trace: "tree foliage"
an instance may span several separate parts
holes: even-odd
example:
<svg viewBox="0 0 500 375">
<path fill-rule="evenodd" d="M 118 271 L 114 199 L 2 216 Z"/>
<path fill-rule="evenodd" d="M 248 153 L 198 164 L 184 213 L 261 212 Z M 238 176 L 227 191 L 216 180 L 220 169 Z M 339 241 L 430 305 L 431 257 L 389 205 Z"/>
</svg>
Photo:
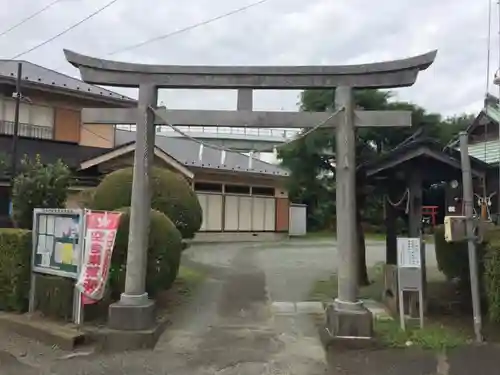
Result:
<svg viewBox="0 0 500 375">
<path fill-rule="evenodd" d="M 33 161 L 26 157 L 22 160 L 21 173 L 15 177 L 13 185 L 13 219 L 17 227 L 27 229 L 32 229 L 33 213 L 33 208 L 64 208 L 67 197 L 71 174 L 69 168 L 61 161 L 45 165 L 42 163 L 38 154 Z"/>
<path fill-rule="evenodd" d="M 300 203 L 306 204 L 308 208 L 308 230 L 334 229 L 336 220 L 335 193 L 335 131 L 330 128 L 321 128 L 281 149 L 279 155 L 283 165 L 291 171 L 291 177 L 289 181 L 289 192 L 291 200 Z M 465 128 L 471 120 L 471 116 L 465 115 L 448 118 L 443 120 L 439 114 L 427 112 L 424 108 L 408 102 L 393 101 L 391 91 L 366 90 L 354 90 L 354 102 L 357 108 L 363 110 L 403 110 L 412 112 L 412 126 L 407 128 L 382 127 L 378 128 L 356 128 L 356 150 L 357 164 L 363 163 L 391 150 L 410 137 L 428 137 L 438 141 L 445 145 L 461 130 Z M 383 198 L 379 192 L 368 187 L 362 177 L 358 176 L 356 196 L 356 215 L 358 227 L 358 251 L 359 255 L 358 280 L 359 285 L 365 285 L 369 283 L 366 270 L 364 238 L 361 222 L 381 227 L 383 220 Z M 335 105 L 335 89 L 331 90 L 305 90 L 300 97 L 300 107 L 301 111 L 333 112 Z"/>
<path fill-rule="evenodd" d="M 196 195 L 191 187 L 184 177 L 179 174 L 164 168 L 153 167 L 151 171 L 150 183 L 151 203 L 151 207 L 167 215 L 169 219 L 173 222 L 184 238 L 193 238 L 196 232 L 200 229 L 202 222 L 202 210 Z M 125 207 L 129 207 L 131 203 L 133 176 L 133 169 L 129 167 L 115 171 L 107 175 L 93 191 L 91 194 L 92 201 L 88 203 L 90 208 L 96 210 L 113 210 Z"/>
<path fill-rule="evenodd" d="M 292 143 L 280 150 L 279 155 L 283 165 L 291 171 L 289 186 L 290 197 L 293 201 L 308 204 L 308 225 L 311 230 L 329 228 L 335 220 L 335 190 L 334 183 L 335 131 L 330 128 L 321 128 L 307 136 Z M 358 164 L 389 151 L 412 135 L 432 138 L 445 145 L 461 130 L 466 128 L 474 116 L 465 114 L 444 119 L 439 114 L 427 112 L 424 108 L 411 103 L 392 100 L 392 93 L 388 91 L 364 89 L 354 91 L 354 101 L 357 108 L 365 110 L 406 110 L 412 112 L 412 127 L 406 128 L 385 127 L 381 128 L 356 128 L 357 135 L 356 152 Z M 335 100 L 335 89 L 327 90 L 305 90 L 300 95 L 300 110 L 305 111 L 333 111 Z M 374 196 L 368 199 L 364 208 L 370 210 L 371 214 L 364 213 L 364 219 L 370 221 L 381 221 L 380 199 Z"/>
</svg>

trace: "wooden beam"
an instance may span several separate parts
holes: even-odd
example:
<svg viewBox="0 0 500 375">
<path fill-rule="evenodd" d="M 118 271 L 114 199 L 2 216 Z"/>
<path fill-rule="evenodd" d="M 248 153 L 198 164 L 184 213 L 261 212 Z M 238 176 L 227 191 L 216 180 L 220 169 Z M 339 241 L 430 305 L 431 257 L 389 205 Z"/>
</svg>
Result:
<svg viewBox="0 0 500 375">
<path fill-rule="evenodd" d="M 335 127 L 338 123 L 338 114 L 329 120 L 332 114 L 327 112 L 300 112 L 244 111 L 202 110 L 168 110 L 160 107 L 157 111 L 160 116 L 155 117 L 155 125 L 166 125 L 161 117 L 168 119 L 170 124 L 180 126 L 193 125 L 191 126 L 224 127 L 273 128 L 310 128 L 327 121 L 326 127 Z M 411 127 L 411 111 L 355 111 L 357 127 Z M 135 108 L 83 108 L 82 113 L 82 122 L 89 124 L 137 124 L 137 112 Z"/>
<path fill-rule="evenodd" d="M 431 51 L 425 54 L 404 59 L 365 64 L 329 66 L 205 66 L 151 65 L 119 62 L 101 59 L 79 54 L 69 50 L 64 50 L 66 58 L 72 65 L 79 68 L 82 79 L 88 83 L 122 87 L 136 87 L 145 82 L 149 82 L 159 88 L 236 89 L 322 89 L 343 86 L 357 88 L 383 88 L 406 87 L 414 84 L 420 71 L 427 69 L 434 61 L 437 51 Z"/>
</svg>

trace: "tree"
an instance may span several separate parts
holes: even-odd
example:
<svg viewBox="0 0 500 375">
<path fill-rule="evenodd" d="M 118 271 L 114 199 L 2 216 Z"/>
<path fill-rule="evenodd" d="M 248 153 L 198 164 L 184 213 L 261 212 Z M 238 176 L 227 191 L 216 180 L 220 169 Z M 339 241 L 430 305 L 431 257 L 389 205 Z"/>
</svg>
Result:
<svg viewBox="0 0 500 375">
<path fill-rule="evenodd" d="M 33 161 L 26 157 L 22 160 L 21 173 L 15 177 L 13 185 L 13 217 L 15 226 L 26 229 L 32 229 L 33 221 L 33 212 L 34 208 L 64 208 L 66 203 L 71 174 L 69 168 L 61 161 L 45 165 L 42 162 L 38 154 Z"/>
<path fill-rule="evenodd" d="M 308 224 L 311 229 L 323 229 L 331 226 L 335 219 L 335 193 L 334 178 L 335 132 L 330 128 L 321 128 L 305 137 L 281 149 L 279 155 L 283 165 L 291 171 L 291 177 L 289 189 L 291 199 L 308 205 Z M 428 113 L 422 108 L 411 103 L 390 101 L 392 95 L 390 91 L 370 90 L 355 90 L 354 95 L 354 102 L 359 109 L 370 110 L 408 110 L 412 112 L 412 128 L 362 128 L 356 129 L 357 135 L 356 152 L 358 164 L 370 159 L 379 154 L 387 152 L 418 131 L 422 135 L 441 140 L 444 136 L 440 130 L 441 116 L 437 114 Z M 306 90 L 301 93 L 300 100 L 300 108 L 304 111 L 332 111 L 335 103 L 335 89 L 330 90 Z M 369 191 L 365 185 L 363 179 L 358 176 L 357 190 L 357 220 L 360 226 L 362 219 L 367 219 L 366 214 L 372 214 L 377 215 L 377 219 L 381 222 L 382 202 L 379 196 L 370 193 L 370 199 L 366 199 Z M 359 271 L 359 284 L 364 285 L 368 283 L 365 261 L 364 235 L 362 230 L 358 230 L 359 237 L 358 242 L 360 266 Z"/>
</svg>

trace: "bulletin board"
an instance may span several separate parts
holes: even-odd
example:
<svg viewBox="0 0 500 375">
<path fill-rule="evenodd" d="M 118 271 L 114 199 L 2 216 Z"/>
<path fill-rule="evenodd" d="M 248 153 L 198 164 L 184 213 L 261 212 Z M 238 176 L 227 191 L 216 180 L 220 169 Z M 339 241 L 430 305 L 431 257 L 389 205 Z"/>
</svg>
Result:
<svg viewBox="0 0 500 375">
<path fill-rule="evenodd" d="M 72 209 L 35 209 L 33 221 L 33 240 L 32 271 L 47 274 L 77 279 L 80 271 L 83 256 L 84 226 L 84 210 Z"/>
</svg>

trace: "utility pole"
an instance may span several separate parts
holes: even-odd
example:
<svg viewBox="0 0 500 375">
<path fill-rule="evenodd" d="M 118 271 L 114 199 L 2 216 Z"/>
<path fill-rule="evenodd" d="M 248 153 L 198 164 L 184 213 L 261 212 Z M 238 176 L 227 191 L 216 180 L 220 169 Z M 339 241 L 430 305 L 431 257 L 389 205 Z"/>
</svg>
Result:
<svg viewBox="0 0 500 375">
<path fill-rule="evenodd" d="M 473 213 L 473 192 L 472 177 L 469 153 L 468 152 L 468 133 L 463 131 L 460 134 L 460 143 L 461 163 L 462 173 L 463 195 L 463 200 L 466 224 L 466 234 L 468 245 L 468 252 L 470 276 L 472 301 L 474 324 L 474 330 L 477 343 L 483 342 L 482 331 L 482 320 L 480 300 L 478 274 L 478 269 L 476 249 L 476 243 L 477 239 L 474 232 Z"/>
<path fill-rule="evenodd" d="M 12 137 L 11 163 L 10 170 L 10 186 L 11 192 L 9 212 L 12 218 L 13 212 L 12 206 L 13 190 L 14 180 L 16 175 L 17 159 L 18 136 L 19 128 L 19 119 L 20 107 L 22 96 L 21 92 L 22 72 L 22 63 L 20 62 L 18 63 L 17 72 L 16 82 L 15 103 L 14 126 Z"/>
</svg>

